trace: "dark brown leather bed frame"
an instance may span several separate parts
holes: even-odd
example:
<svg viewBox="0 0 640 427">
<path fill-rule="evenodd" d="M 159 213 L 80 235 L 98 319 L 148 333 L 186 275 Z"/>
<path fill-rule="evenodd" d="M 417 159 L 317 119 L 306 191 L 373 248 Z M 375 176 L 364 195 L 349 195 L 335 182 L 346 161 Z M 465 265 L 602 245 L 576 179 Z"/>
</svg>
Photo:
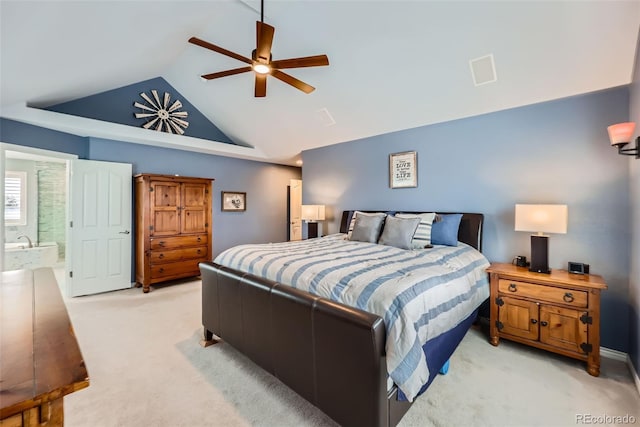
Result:
<svg viewBox="0 0 640 427">
<path fill-rule="evenodd" d="M 200 263 L 202 279 L 202 319 L 206 341 L 211 341 L 214 335 L 224 340 L 288 386 L 340 424 L 346 426 L 395 426 L 412 404 L 398 399 L 396 386 L 387 392 L 384 322 L 379 316 L 320 297 L 291 287 L 225 267 L 212 262 Z M 481 250 L 483 214 L 464 213 L 457 239 Z M 346 233 L 353 211 L 344 211 L 340 232 Z"/>
</svg>

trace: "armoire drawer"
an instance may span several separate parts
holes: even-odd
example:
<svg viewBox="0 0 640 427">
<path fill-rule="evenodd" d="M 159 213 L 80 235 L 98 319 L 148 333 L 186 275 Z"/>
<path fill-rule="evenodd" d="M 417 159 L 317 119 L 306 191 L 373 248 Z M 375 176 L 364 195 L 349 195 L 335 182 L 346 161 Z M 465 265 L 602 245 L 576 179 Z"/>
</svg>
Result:
<svg viewBox="0 0 640 427">
<path fill-rule="evenodd" d="M 200 258 L 192 260 L 162 264 L 152 265 L 151 268 L 151 278 L 156 279 L 165 277 L 182 276 L 187 276 L 191 275 L 195 276 L 200 275 L 199 267 L 199 263 L 208 259 L 206 258 Z"/>
<path fill-rule="evenodd" d="M 186 246 L 190 246 L 207 245 L 207 234 L 200 234 L 198 235 L 189 235 L 173 237 L 155 238 L 150 238 L 150 250 L 157 250 L 181 248 Z"/>
<path fill-rule="evenodd" d="M 163 263 L 181 261 L 199 258 L 207 257 L 208 253 L 207 245 L 194 247 L 177 249 L 159 250 L 151 250 L 149 260 L 152 265 Z"/>
</svg>

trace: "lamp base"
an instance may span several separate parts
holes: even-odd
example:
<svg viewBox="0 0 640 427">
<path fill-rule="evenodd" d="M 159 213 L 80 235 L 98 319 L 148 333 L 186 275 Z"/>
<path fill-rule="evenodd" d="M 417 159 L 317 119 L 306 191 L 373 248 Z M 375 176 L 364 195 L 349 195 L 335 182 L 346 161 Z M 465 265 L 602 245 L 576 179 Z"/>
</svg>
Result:
<svg viewBox="0 0 640 427">
<path fill-rule="evenodd" d="M 549 274 L 552 273 L 548 266 L 548 236 L 531 235 L 531 261 L 529 271 L 533 272 Z"/>
<path fill-rule="evenodd" d="M 318 223 L 316 222 L 308 222 L 308 230 L 307 237 L 310 238 L 317 238 L 318 236 Z"/>
</svg>

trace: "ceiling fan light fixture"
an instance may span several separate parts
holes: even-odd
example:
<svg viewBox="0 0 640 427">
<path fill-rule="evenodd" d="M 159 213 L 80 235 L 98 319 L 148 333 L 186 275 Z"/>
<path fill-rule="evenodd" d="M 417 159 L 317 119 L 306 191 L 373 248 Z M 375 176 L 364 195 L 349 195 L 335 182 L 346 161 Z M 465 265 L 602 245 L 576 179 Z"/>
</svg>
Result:
<svg viewBox="0 0 640 427">
<path fill-rule="evenodd" d="M 259 74 L 269 74 L 271 71 L 271 67 L 268 65 L 260 63 L 255 63 L 251 66 L 255 72 Z"/>
</svg>

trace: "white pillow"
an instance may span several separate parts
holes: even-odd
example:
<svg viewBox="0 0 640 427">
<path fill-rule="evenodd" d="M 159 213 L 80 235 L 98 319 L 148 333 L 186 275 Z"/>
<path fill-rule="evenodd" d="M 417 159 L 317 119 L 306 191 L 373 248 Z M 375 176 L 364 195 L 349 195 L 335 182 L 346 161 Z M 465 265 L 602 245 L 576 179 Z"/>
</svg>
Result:
<svg viewBox="0 0 640 427">
<path fill-rule="evenodd" d="M 402 218 L 420 218 L 420 222 L 413 236 L 411 243 L 411 249 L 422 249 L 431 244 L 431 230 L 432 224 L 435 218 L 436 214 L 432 212 L 433 213 L 409 214 L 396 214 L 395 216 Z"/>
</svg>

